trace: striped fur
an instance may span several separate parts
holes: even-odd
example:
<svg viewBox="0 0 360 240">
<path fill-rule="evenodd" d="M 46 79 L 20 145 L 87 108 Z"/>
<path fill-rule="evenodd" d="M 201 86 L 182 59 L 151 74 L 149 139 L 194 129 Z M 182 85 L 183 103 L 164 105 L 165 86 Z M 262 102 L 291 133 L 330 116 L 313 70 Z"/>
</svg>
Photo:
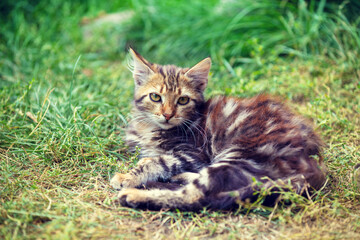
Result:
<svg viewBox="0 0 360 240">
<path fill-rule="evenodd" d="M 301 117 L 293 113 L 280 101 L 265 95 L 261 95 L 248 99 L 219 96 L 205 101 L 203 95 L 211 63 L 209 57 L 188 70 L 171 65 L 163 66 L 150 63 L 134 51 L 130 50 L 133 60 L 133 73 L 135 84 L 133 119 L 128 126 L 126 140 L 132 150 L 137 146 L 141 148 L 141 158 L 136 167 L 126 174 L 116 174 L 110 182 L 113 187 L 120 190 L 119 200 L 122 205 L 137 208 L 158 210 L 162 208 L 188 210 L 196 210 L 206 207 L 217 209 L 226 209 L 236 206 L 239 201 L 255 200 L 257 191 L 261 188 L 291 188 L 301 195 L 305 189 L 319 189 L 325 181 L 325 175 L 321 167 L 321 141 L 309 123 Z M 153 102 L 150 96 L 153 92 L 162 98 L 160 102 Z M 182 96 L 190 99 L 186 105 L 181 105 L 178 101 Z M 269 195 L 268 203 L 272 204 L 275 200 L 274 195 Z M 254 184 L 254 180 L 263 184 Z"/>
</svg>

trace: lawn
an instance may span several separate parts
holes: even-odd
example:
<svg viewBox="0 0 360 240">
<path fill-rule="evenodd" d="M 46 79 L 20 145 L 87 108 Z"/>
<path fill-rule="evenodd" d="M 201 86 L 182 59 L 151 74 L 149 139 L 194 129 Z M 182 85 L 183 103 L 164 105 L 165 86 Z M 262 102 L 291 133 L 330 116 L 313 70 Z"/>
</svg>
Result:
<svg viewBox="0 0 360 240">
<path fill-rule="evenodd" d="M 1 1 L 0 9 L 0 239 L 133 239 L 208 239 L 360 239 L 360 169 L 357 173 L 355 167 L 360 162 L 360 19 L 357 14 L 360 10 L 360 5 L 354 0 L 340 5 L 335 1 L 274 1 L 270 0 L 252 1 L 189 1 L 131 0 L 117 2 L 90 0 L 84 1 L 33 0 L 29 1 Z M 207 98 L 220 94 L 248 97 L 264 92 L 280 96 L 296 111 L 312 120 L 325 143 L 324 161 L 329 173 L 326 185 L 309 200 L 289 193 L 284 195 L 284 200 L 291 200 L 291 204 L 269 208 L 257 204 L 240 206 L 237 211 L 212 211 L 205 209 L 198 213 L 174 211 L 143 211 L 121 207 L 115 203 L 116 191 L 108 184 L 114 172 L 127 172 L 138 160 L 137 155 L 128 153 L 124 140 L 124 129 L 129 119 L 134 85 L 127 64 L 127 46 L 132 46 L 148 59 L 155 62 L 190 66 L 208 56 L 212 57 L 213 64 L 206 93 Z M 109 16 L 120 17 L 120 22 L 105 21 Z"/>
</svg>

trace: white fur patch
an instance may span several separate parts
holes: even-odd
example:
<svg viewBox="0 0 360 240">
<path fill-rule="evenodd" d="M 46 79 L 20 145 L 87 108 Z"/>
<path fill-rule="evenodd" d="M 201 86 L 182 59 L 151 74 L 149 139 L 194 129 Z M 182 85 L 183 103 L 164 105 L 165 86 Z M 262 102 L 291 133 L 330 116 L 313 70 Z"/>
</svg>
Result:
<svg viewBox="0 0 360 240">
<path fill-rule="evenodd" d="M 273 144 L 266 144 L 262 146 L 258 148 L 257 147 L 257 152 L 261 154 L 272 155 L 276 152 L 276 150 Z"/>
<path fill-rule="evenodd" d="M 242 112 L 238 115 L 236 119 L 233 123 L 233 125 L 232 123 L 228 129 L 227 128 L 226 134 L 228 134 L 234 131 L 236 127 L 237 128 L 249 115 L 252 115 L 249 112 L 245 111 Z"/>
<path fill-rule="evenodd" d="M 229 99 L 226 104 L 223 110 L 223 113 L 225 117 L 229 117 L 234 111 L 237 107 L 238 106 L 236 102 L 232 99 Z"/>
<path fill-rule="evenodd" d="M 206 169 L 204 169 L 201 171 L 200 172 L 199 183 L 203 185 L 207 188 L 208 188 L 209 184 L 209 175 L 207 167 Z"/>
<path fill-rule="evenodd" d="M 272 132 L 277 126 L 278 125 L 273 125 L 267 124 L 267 126 L 270 125 L 264 133 L 264 134 L 268 134 Z"/>
<path fill-rule="evenodd" d="M 287 145 L 287 146 L 279 150 L 276 154 L 276 156 L 288 156 L 293 155 L 298 152 L 298 151 L 302 149 L 302 147 L 300 147 L 294 148 L 290 146 L 292 145 Z"/>
</svg>

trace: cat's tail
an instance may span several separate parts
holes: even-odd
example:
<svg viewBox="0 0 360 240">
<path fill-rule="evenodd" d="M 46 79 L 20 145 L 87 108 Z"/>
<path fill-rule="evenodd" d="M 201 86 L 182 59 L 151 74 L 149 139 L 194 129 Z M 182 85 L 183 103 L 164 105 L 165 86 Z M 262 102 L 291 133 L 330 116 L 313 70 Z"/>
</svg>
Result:
<svg viewBox="0 0 360 240">
<path fill-rule="evenodd" d="M 208 199 L 208 207 L 214 209 L 231 209 L 236 208 L 245 203 L 252 203 L 257 201 L 263 205 L 272 207 L 284 198 L 280 197 L 286 192 L 292 192 L 300 196 L 307 198 L 311 198 L 312 193 L 316 190 L 318 190 L 325 184 L 325 174 L 313 176 L 310 178 L 300 174 L 289 177 L 276 180 L 267 179 L 265 182 L 257 182 L 233 191 L 222 192 Z"/>
</svg>

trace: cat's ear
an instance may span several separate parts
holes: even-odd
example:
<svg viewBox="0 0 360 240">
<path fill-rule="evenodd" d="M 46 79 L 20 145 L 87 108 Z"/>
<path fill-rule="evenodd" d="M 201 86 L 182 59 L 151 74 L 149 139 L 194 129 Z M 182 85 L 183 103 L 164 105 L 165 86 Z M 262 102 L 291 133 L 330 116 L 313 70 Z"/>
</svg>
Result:
<svg viewBox="0 0 360 240">
<path fill-rule="evenodd" d="M 129 48 L 129 52 L 131 56 L 131 59 L 129 63 L 129 67 L 133 74 L 133 77 L 136 85 L 138 86 L 142 85 L 148 81 L 150 77 L 154 74 L 153 70 L 151 68 L 151 63 L 150 63 L 138 53 L 134 50 L 131 48 Z"/>
<path fill-rule="evenodd" d="M 211 66 L 211 58 L 209 57 L 201 61 L 191 68 L 185 73 L 185 76 L 187 76 L 196 88 L 202 91 L 204 91 L 207 85 L 208 80 L 208 76 Z"/>
</svg>

